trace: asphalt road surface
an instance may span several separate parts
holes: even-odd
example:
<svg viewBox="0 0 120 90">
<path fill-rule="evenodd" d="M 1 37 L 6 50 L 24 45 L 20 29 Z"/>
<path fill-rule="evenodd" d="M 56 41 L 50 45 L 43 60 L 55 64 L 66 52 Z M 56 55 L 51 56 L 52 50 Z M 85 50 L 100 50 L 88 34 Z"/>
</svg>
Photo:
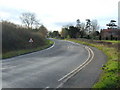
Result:
<svg viewBox="0 0 120 90">
<path fill-rule="evenodd" d="M 92 87 L 92 86 L 98 78 L 101 71 L 100 69 L 105 62 L 106 61 L 102 59 L 104 59 L 106 58 L 103 53 L 99 51 L 94 48 L 91 49 L 92 52 L 89 50 L 83 45 L 74 43 L 67 41 L 52 39 L 55 42 L 53 46 L 47 49 L 40 51 L 28 54 L 15 57 L 8 59 L 2 60 L 2 88 L 60 88 L 64 87 L 69 88 L 75 87 L 74 88 L 78 87 L 79 88 L 88 88 Z M 71 76 L 66 82 L 63 81 L 68 77 L 70 73 L 70 76 L 72 71 L 73 73 L 75 69 L 79 67 L 80 66 L 81 71 L 80 69 L 75 75 Z M 90 58 L 91 56 L 91 60 L 90 59 L 89 63 L 84 63 Z M 85 76 L 89 74 L 91 77 Z M 101 57 L 102 60 L 100 61 L 101 60 L 98 61 Z M 94 56 L 94 57 L 92 57 L 93 55 L 92 54 L 93 52 Z M 79 65 L 83 65 L 83 67 L 82 67 Z M 100 54 L 100 55 L 97 54 L 101 53 Z M 87 69 L 86 70 L 86 71 L 83 70 Z M 84 81 L 83 83 L 81 82 Z"/>
</svg>

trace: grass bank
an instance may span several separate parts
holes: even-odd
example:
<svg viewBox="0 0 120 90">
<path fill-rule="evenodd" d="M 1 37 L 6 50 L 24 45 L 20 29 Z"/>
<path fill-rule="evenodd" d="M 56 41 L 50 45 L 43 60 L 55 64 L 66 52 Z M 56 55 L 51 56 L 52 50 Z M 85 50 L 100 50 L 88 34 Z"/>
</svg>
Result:
<svg viewBox="0 0 120 90">
<path fill-rule="evenodd" d="M 37 28 L 39 29 L 35 29 L 23 27 L 19 25 L 17 25 L 11 22 L 6 21 L 2 21 L 2 57 L 3 59 L 8 58 L 15 56 L 16 56 L 32 52 L 44 49 L 52 45 L 53 43 L 53 42 L 45 38 L 47 34 L 47 29 L 41 28 L 43 29 Z M 30 39 L 32 39 L 32 42 L 30 42 Z"/>
<path fill-rule="evenodd" d="M 117 40 L 100 40 L 106 42 L 110 42 L 114 44 L 115 43 L 120 43 L 120 40 L 116 41 Z"/>
<path fill-rule="evenodd" d="M 108 45 L 100 43 L 93 43 L 91 42 L 90 44 L 89 40 L 87 43 L 87 41 L 83 41 L 74 39 L 65 39 L 68 40 L 72 41 L 74 42 L 83 44 L 95 47 L 102 51 L 107 55 L 108 59 L 107 63 L 101 68 L 103 71 L 100 77 L 98 82 L 94 84 L 93 88 L 120 88 L 120 83 L 119 85 L 120 81 L 120 71 L 119 73 L 120 69 L 119 64 L 119 59 L 118 55 L 120 55 L 120 53 L 118 48 L 111 45 Z M 119 41 L 118 43 L 114 42 L 113 43 L 119 44 Z M 113 41 L 108 41 L 111 42 Z"/>
<path fill-rule="evenodd" d="M 46 40 L 46 44 L 42 46 L 37 46 L 35 49 L 35 47 L 30 49 L 29 47 L 29 49 L 25 49 L 12 51 L 7 52 L 2 54 L 2 58 L 4 59 L 9 58 L 16 56 L 17 56 L 30 53 L 33 52 L 39 51 L 47 48 L 53 45 L 54 42 L 50 40 Z"/>
</svg>

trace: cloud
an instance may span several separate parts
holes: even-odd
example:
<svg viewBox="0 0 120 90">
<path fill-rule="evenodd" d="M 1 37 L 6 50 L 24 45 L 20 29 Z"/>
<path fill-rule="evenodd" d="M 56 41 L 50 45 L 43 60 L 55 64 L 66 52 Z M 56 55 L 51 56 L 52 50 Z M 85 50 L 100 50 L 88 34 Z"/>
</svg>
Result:
<svg viewBox="0 0 120 90">
<path fill-rule="evenodd" d="M 85 22 L 85 19 L 89 18 L 92 19 L 98 19 L 98 23 L 101 25 L 102 25 L 111 19 L 115 17 L 116 20 L 118 10 L 116 9 L 118 9 L 117 5 L 119 0 L 1 0 L 0 3 L 0 17 L 2 18 L 11 20 L 11 21 L 19 23 L 20 21 L 19 16 L 20 16 L 22 12 L 32 12 L 36 14 L 38 19 L 41 21 L 39 22 L 45 24 L 48 28 L 49 30 L 54 29 L 59 29 L 63 26 L 62 25 L 76 22 L 77 19 L 79 19 L 82 21 L 80 22 Z"/>
<path fill-rule="evenodd" d="M 4 7 L 0 8 L 0 16 L 1 18 L 0 19 L 3 20 L 7 20 L 13 22 L 17 24 L 21 24 L 20 18 L 19 18 L 21 14 L 21 13 L 26 12 L 25 10 L 12 8 L 11 7 L 7 8 L 9 7 Z"/>
<path fill-rule="evenodd" d="M 57 26 L 61 26 L 60 27 L 67 25 L 75 25 L 77 23 L 75 22 L 57 22 L 53 23 Z"/>
</svg>

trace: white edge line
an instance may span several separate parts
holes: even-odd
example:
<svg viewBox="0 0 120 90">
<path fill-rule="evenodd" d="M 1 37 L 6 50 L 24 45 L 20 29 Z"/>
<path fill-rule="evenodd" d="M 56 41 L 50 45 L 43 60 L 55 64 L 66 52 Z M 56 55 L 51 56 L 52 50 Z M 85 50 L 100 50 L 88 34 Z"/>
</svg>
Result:
<svg viewBox="0 0 120 90">
<path fill-rule="evenodd" d="M 48 86 L 44 88 L 41 90 L 45 90 L 51 87 Z"/>
<path fill-rule="evenodd" d="M 18 66 L 13 66 L 9 67 L 10 66 L 3 68 L 4 67 L 1 68 L 2 70 L 7 69 L 11 69 L 16 67 Z"/>
<path fill-rule="evenodd" d="M 55 46 L 55 42 L 53 40 L 54 44 L 52 46 L 43 50 L 39 50 L 42 51 L 48 50 L 54 47 Z M 0 70 L 2 70 L 9 68 L 13 68 L 17 66 L 13 66 L 9 67 L 3 68 L 4 67 L 0 68 Z M 5 62 L 7 60 L 6 58 Z M 20 57 L 19 55 L 18 57 Z M 34 53 L 34 52 L 33 51 L 33 53 Z M 25 55 L 25 54 L 24 53 L 24 55 Z M 9 58 L 8 59 L 9 61 Z M 1 62 L 0 61 L 0 63 L 1 63 Z"/>
<path fill-rule="evenodd" d="M 48 50 L 54 47 L 55 46 L 55 42 L 53 40 L 54 44 L 48 48 L 34 52 L 29 53 L 21 55 L 15 57 L 9 58 L 3 60 L 2 63 L 7 61 L 8 59 L 8 61 L 13 58 L 19 57 L 23 57 L 25 55 L 30 55 L 31 54 L 40 52 Z"/>
<path fill-rule="evenodd" d="M 54 44 L 52 46 L 43 50 L 40 51 L 48 50 L 54 47 L 55 46 L 55 42 L 53 40 Z"/>
<path fill-rule="evenodd" d="M 51 87 L 47 86 L 46 89 Z"/>
</svg>

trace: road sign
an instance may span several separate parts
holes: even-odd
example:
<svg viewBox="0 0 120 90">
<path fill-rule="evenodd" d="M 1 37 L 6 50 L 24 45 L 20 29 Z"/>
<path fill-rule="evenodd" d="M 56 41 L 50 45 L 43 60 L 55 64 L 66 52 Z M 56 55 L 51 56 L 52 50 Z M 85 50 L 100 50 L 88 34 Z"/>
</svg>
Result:
<svg viewBox="0 0 120 90">
<path fill-rule="evenodd" d="M 30 37 L 29 42 L 32 43 L 33 41 L 32 37 L 31 39 Z"/>
</svg>

